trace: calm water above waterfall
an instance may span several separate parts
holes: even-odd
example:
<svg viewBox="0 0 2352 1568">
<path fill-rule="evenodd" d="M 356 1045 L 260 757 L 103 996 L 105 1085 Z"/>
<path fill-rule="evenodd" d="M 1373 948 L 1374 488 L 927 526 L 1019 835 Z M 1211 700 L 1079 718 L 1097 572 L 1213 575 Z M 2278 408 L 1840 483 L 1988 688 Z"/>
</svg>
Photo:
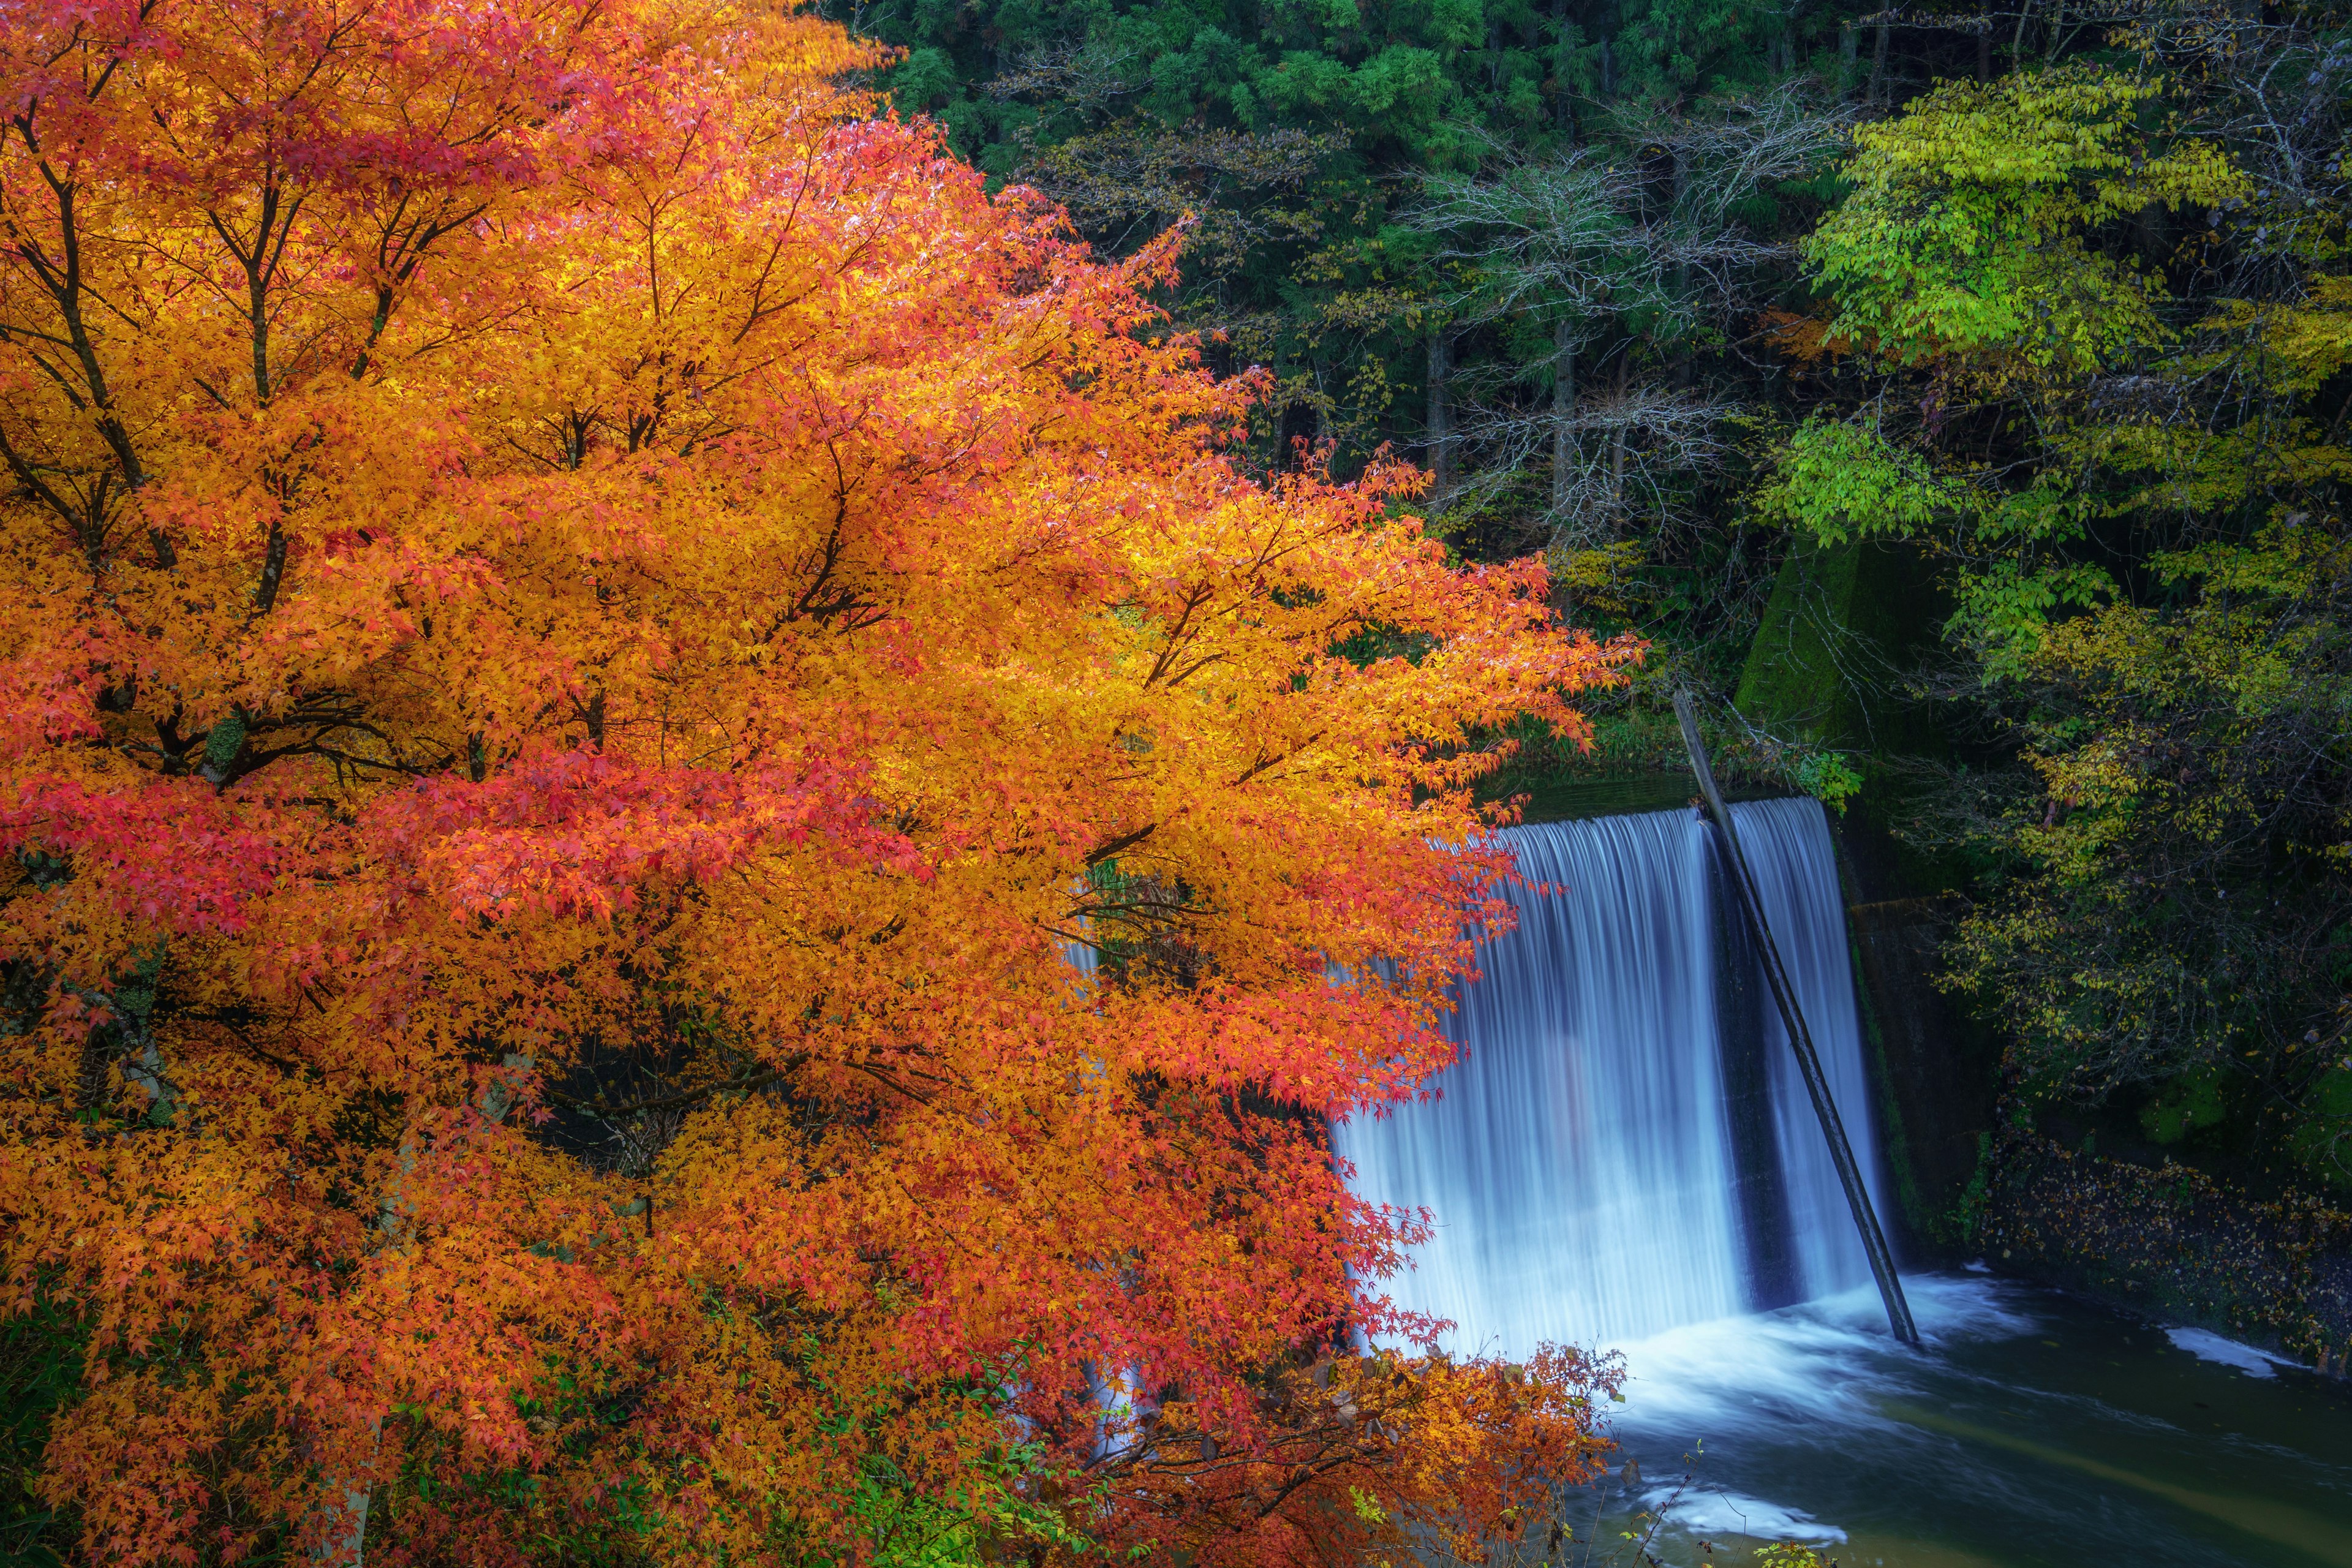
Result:
<svg viewBox="0 0 2352 1568">
<path fill-rule="evenodd" d="M 1906 1282 L 1928 1346 L 1919 1354 L 1894 1345 L 1790 1053 L 1731 911 L 1705 824 L 1684 809 L 1514 830 L 1522 872 L 1557 890 L 1518 889 L 1519 928 L 1489 946 L 1454 1024 L 1467 1049 L 1434 1102 L 1334 1131 L 1366 1196 L 1433 1212 L 1435 1236 L 1388 1289 L 1401 1303 L 1454 1321 L 1451 1349 L 1522 1356 L 1542 1341 L 1619 1348 L 1629 1377 L 1615 1431 L 1637 1471 L 1566 1499 L 1570 1535 L 1557 1552 L 1504 1545 L 1498 1564 L 1632 1563 L 1632 1535 L 1654 1562 L 1682 1565 L 1745 1561 L 1764 1540 L 1806 1539 L 1846 1568 L 2067 1568 L 2089 1563 L 2234 1568 L 2352 1563 L 2352 1410 L 2340 1391 L 2209 1336 L 2181 1335 L 1982 1275 L 1912 1276 Z M 1875 1190 L 1880 1169 L 1832 847 L 1818 804 L 1783 799 L 1734 806 L 1743 844 L 1847 1127 Z"/>
</svg>

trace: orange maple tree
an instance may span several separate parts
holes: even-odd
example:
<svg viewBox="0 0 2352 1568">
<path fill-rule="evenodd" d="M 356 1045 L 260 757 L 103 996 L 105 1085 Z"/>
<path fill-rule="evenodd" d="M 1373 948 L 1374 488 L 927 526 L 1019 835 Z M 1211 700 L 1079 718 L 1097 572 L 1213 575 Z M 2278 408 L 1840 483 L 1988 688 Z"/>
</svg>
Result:
<svg viewBox="0 0 2352 1568">
<path fill-rule="evenodd" d="M 1 1238 L 9 1305 L 66 1314 L 83 1373 L 50 1425 L 38 1482 L 90 1563 L 199 1563 L 299 1551 L 320 1562 L 1045 1560 L 1179 1551 L 1199 1564 L 1340 1562 L 1432 1531 L 1465 1543 L 1592 1462 L 1596 1367 L 1563 1352 L 1523 1367 L 1447 1360 L 1379 1291 L 1418 1223 L 1349 1197 L 1322 1126 L 1412 1096 L 1449 1054 L 1433 1021 L 1507 867 L 1470 799 L 1497 726 L 1527 714 L 1577 731 L 1566 698 L 1630 658 L 1558 626 L 1538 565 L 1460 569 L 1399 510 L 1410 473 L 1251 479 L 1232 446 L 1255 381 L 1211 379 L 1146 303 L 1172 253 L 1097 263 L 1034 197 L 1003 193 L 842 81 L 876 56 L 816 19 L 680 0 L 67 0 L 0 11 L 1 722 Z"/>
</svg>

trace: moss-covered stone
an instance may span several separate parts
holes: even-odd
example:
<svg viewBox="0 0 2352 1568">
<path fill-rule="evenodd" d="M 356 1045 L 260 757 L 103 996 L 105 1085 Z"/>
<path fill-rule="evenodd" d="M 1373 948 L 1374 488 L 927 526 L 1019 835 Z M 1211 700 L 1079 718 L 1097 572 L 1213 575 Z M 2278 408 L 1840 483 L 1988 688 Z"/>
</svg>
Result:
<svg viewBox="0 0 2352 1568">
<path fill-rule="evenodd" d="M 1800 539 L 1786 558 L 1742 670 L 1734 702 L 1749 721 L 1813 743 L 1865 753 L 1916 751 L 1938 745 L 1931 730 L 1915 718 L 1900 689 L 1902 671 L 1933 642 L 1948 612 L 1932 575 L 1914 554 L 1881 542 L 1852 541 L 1832 547 Z"/>
<path fill-rule="evenodd" d="M 1893 1183 L 1902 1224 L 1915 1255 L 1936 1255 L 1963 1242 L 1952 1222 L 1978 1170 L 1979 1144 L 1996 1127 L 1999 1045 L 1986 1031 L 1958 1012 L 1934 984 L 1942 934 L 1955 910 L 1937 900 L 1910 899 L 1848 906 L 1859 1011 L 1873 1081 L 1882 1153 Z"/>
</svg>

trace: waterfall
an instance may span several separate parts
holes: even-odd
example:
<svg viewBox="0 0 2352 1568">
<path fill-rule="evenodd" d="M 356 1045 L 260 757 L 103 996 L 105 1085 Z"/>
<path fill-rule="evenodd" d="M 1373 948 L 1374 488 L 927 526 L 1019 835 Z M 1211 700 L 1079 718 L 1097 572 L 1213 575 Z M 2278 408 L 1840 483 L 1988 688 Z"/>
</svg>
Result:
<svg viewBox="0 0 2352 1568">
<path fill-rule="evenodd" d="M 1709 831 L 1693 811 L 1683 810 L 1509 829 L 1527 887 L 1512 889 L 1517 928 L 1480 949 L 1481 978 L 1463 988 L 1450 1027 L 1465 1057 L 1438 1079 L 1439 1100 L 1334 1126 L 1334 1147 L 1365 1198 L 1432 1212 L 1433 1237 L 1383 1289 L 1402 1305 L 1454 1321 L 1449 1349 L 1523 1357 L 1540 1342 L 1606 1343 L 1865 1285 L 1870 1274 L 1790 1051 L 1731 910 Z M 1817 801 L 1801 798 L 1741 804 L 1732 809 L 1769 922 L 1876 1197 L 1875 1149 L 1839 889 L 1826 820 Z"/>
<path fill-rule="evenodd" d="M 1882 1184 L 1843 897 L 1824 813 L 1817 800 L 1801 797 L 1735 805 L 1733 816 L 1770 926 L 1870 1192 L 1872 1203 L 1884 1223 L 1892 1214 Z M 1764 1052 L 1771 1077 L 1772 1114 L 1795 1247 L 1800 1300 L 1869 1283 L 1869 1264 L 1777 1009 L 1765 1006 Z"/>
</svg>

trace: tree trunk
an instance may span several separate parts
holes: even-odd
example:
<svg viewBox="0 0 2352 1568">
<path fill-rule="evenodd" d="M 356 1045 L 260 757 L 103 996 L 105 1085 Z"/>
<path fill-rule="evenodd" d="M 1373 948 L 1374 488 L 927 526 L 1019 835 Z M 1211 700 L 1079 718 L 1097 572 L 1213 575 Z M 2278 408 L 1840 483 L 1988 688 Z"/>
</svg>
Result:
<svg viewBox="0 0 2352 1568">
<path fill-rule="evenodd" d="M 1454 440 L 1448 382 L 1451 371 L 1451 328 L 1440 323 L 1430 328 L 1427 343 L 1427 405 L 1428 464 L 1433 475 L 1428 509 L 1433 512 L 1443 509 L 1454 486 Z"/>
<path fill-rule="evenodd" d="M 372 1486 L 345 1486 L 340 1503 L 329 1502 L 320 1511 L 328 1526 L 327 1535 L 312 1548 L 311 1562 L 322 1568 L 364 1568 L 367 1518 L 372 1500 Z M 372 1460 L 381 1453 L 383 1417 L 380 1414 L 373 1419 L 370 1444 Z"/>
<path fill-rule="evenodd" d="M 1687 388 L 1692 378 L 1690 322 L 1685 319 L 1676 323 L 1672 378 L 1676 388 Z M 1690 176 L 1688 143 L 1678 141 L 1673 149 L 1673 201 L 1675 211 L 1679 213 L 1686 201 Z M 1677 254 L 1673 269 L 1674 303 L 1678 315 L 1688 315 L 1690 300 L 1689 266 L 1685 256 Z"/>
<path fill-rule="evenodd" d="M 1859 44 L 1858 29 L 1851 21 L 1840 26 L 1839 52 L 1840 61 L 1839 95 L 1842 100 L 1851 98 L 1858 83 L 1860 74 L 1858 47 Z"/>
<path fill-rule="evenodd" d="M 281 521 L 274 520 L 266 543 L 263 569 L 253 598 L 257 614 L 267 615 L 272 611 L 279 588 L 288 554 L 288 538 Z"/>
<path fill-rule="evenodd" d="M 1882 22 L 1876 28 L 1873 58 L 1866 97 L 1868 103 L 1874 107 L 1881 105 L 1890 42 L 1891 25 Z"/>
<path fill-rule="evenodd" d="M 1564 526 L 1578 458 L 1573 425 L 1576 396 L 1575 374 L 1575 343 L 1571 321 L 1565 315 L 1556 322 L 1554 333 L 1554 363 L 1555 384 L 1552 398 L 1552 524 L 1555 537 Z"/>
<path fill-rule="evenodd" d="M 314 1568 L 364 1568 L 368 1521 L 373 1492 L 373 1477 L 356 1477 L 327 1483 L 327 1495 L 314 1511 L 321 1531 L 310 1556 Z M 413 1133 L 402 1140 L 396 1168 L 379 1201 L 376 1247 L 402 1251 L 410 1245 L 410 1213 L 413 1198 L 406 1183 L 414 1177 L 419 1148 Z M 476 1104 L 487 1121 L 499 1123 L 516 1104 L 533 1063 L 530 1057 L 509 1052 L 501 1059 L 505 1075 L 488 1085 Z M 384 1415 L 379 1410 L 370 1421 L 367 1443 L 371 1472 L 382 1458 Z"/>
<path fill-rule="evenodd" d="M 1550 14 L 1553 24 L 1554 47 L 1553 68 L 1550 74 L 1554 91 L 1554 115 L 1556 126 L 1574 139 L 1574 121 L 1572 98 L 1564 70 L 1566 53 L 1565 43 L 1569 21 L 1567 0 L 1552 0 Z"/>
<path fill-rule="evenodd" d="M 1622 510 L 1628 431 L 1622 411 L 1626 401 L 1627 369 L 1624 358 L 1620 356 L 1615 395 L 1619 405 L 1617 416 L 1612 419 L 1610 440 L 1610 492 L 1609 510 L 1612 522 Z"/>
</svg>

